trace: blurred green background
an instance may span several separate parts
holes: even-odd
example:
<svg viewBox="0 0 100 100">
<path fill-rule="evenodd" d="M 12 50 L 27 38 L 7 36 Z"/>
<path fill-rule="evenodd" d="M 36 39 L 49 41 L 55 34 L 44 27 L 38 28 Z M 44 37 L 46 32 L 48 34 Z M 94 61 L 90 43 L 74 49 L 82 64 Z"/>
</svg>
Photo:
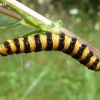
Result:
<svg viewBox="0 0 100 100">
<path fill-rule="evenodd" d="M 4 57 L 1 56 L 0 59 L 0 100 L 99 100 L 100 98 L 100 78 L 99 80 L 100 75 L 99 72 L 96 72 L 89 70 L 84 66 L 80 64 L 80 63 L 69 56 L 62 53 L 63 52 L 51 51 L 52 52 L 48 51 L 49 52 L 41 51 L 43 52 L 25 54 L 15 55 Z M 38 12 L 51 20 L 56 20 L 61 19 L 63 22 L 63 26 L 84 39 L 91 44 L 100 51 L 100 41 L 99 43 L 100 35 L 100 0 L 46 0 L 19 0 L 19 1 Z M 1 34 L 0 43 L 2 43 L 6 40 L 8 39 L 12 39 L 23 35 L 26 34 L 31 31 L 35 29 L 34 28 L 29 26 L 19 26 L 14 28 L 5 30 L 1 30 L 0 33 Z M 18 21 L 14 19 L 0 13 L 0 26 L 7 26 L 9 23 L 18 22 Z"/>
</svg>

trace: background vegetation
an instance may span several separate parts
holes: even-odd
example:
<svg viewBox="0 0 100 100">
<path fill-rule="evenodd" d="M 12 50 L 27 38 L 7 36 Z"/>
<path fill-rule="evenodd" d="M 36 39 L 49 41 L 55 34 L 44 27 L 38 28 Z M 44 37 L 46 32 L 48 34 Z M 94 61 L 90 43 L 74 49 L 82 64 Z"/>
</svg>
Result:
<svg viewBox="0 0 100 100">
<path fill-rule="evenodd" d="M 25 54 L 16 55 L 4 57 L 0 57 L 0 100 L 99 100 L 100 98 L 100 76 L 98 71 L 96 74 L 96 72 L 88 70 L 85 66 L 81 65 L 80 63 L 69 56 L 64 54 L 60 52 L 50 51 L 52 52 L 45 52 L 44 50 L 44 52 Z M 63 22 L 63 26 L 75 33 L 87 41 L 99 50 L 100 50 L 100 45 L 99 41 L 100 33 L 100 0 L 46 0 L 19 0 L 19 1 L 33 9 L 43 15 L 52 20 L 56 20 L 61 19 Z M 32 27 L 24 26 L 20 26 L 18 27 L 6 30 L 1 30 L 0 33 L 1 34 L 0 43 L 2 43 L 6 40 L 8 39 L 12 39 L 23 35 L 35 29 Z M 0 15 L 0 26 L 7 26 L 9 23 L 18 22 L 18 21 L 5 15 L 1 14 Z"/>
</svg>

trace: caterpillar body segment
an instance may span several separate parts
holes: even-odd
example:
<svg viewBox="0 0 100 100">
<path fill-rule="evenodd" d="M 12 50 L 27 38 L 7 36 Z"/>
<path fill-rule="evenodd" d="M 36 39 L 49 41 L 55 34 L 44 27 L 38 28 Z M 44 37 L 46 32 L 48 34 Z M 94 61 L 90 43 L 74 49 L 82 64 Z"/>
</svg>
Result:
<svg viewBox="0 0 100 100">
<path fill-rule="evenodd" d="M 85 44 L 81 44 L 77 39 L 73 37 L 71 38 L 67 36 L 63 33 L 62 33 L 58 35 L 53 34 L 49 33 L 45 35 L 36 35 L 31 37 L 31 36 L 26 37 L 22 38 L 17 38 L 12 40 L 8 40 L 6 41 L 1 45 L 0 46 L 0 54 L 1 56 L 5 56 L 14 54 L 25 53 L 29 53 L 34 51 L 35 52 L 44 51 L 42 50 L 49 51 L 54 50 L 58 51 L 62 51 L 63 53 L 71 55 L 72 57 L 76 59 L 82 64 L 86 66 L 87 66 L 87 68 L 92 70 L 99 71 L 100 69 L 100 61 L 90 49 L 89 51 L 89 49 Z"/>
</svg>

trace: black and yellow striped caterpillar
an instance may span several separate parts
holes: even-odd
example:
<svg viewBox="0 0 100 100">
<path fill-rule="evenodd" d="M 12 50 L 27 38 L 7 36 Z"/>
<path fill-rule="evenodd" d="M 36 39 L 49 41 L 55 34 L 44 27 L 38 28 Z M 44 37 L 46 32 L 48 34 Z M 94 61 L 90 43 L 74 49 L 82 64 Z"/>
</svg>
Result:
<svg viewBox="0 0 100 100">
<path fill-rule="evenodd" d="M 0 54 L 1 56 L 5 56 L 14 54 L 25 53 L 29 53 L 34 51 L 35 52 L 44 51 L 42 50 L 49 51 L 53 50 L 62 51 L 64 53 L 71 55 L 72 57 L 76 59 L 82 64 L 86 66 L 88 67 L 86 68 L 97 71 L 100 70 L 100 61 L 90 49 L 89 51 L 89 49 L 85 44 L 81 44 L 77 39 L 73 37 L 71 38 L 67 36 L 63 33 L 62 33 L 58 35 L 53 34 L 49 33 L 45 35 L 37 35 L 30 37 L 32 36 L 29 36 L 27 37 L 10 40 L 5 41 L 1 46 L 0 44 Z"/>
</svg>

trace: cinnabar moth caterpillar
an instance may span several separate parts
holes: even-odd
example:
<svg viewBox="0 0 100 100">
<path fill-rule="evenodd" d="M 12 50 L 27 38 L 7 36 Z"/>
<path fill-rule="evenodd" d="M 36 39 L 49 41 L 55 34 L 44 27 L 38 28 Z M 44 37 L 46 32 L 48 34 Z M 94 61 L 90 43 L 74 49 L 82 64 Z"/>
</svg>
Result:
<svg viewBox="0 0 100 100">
<path fill-rule="evenodd" d="M 100 69 L 100 61 L 90 49 L 89 51 L 89 49 L 85 44 L 81 44 L 77 39 L 73 37 L 71 38 L 67 36 L 63 33 L 62 33 L 58 35 L 53 34 L 49 33 L 45 34 L 47 35 L 41 35 L 29 36 L 27 37 L 10 40 L 5 41 L 1 46 L 0 44 L 0 54 L 1 56 L 5 56 L 14 54 L 25 53 L 29 53 L 34 51 L 35 52 L 44 51 L 42 50 L 49 51 L 53 50 L 62 51 L 64 53 L 71 55 L 72 57 L 76 59 L 82 64 L 86 66 L 87 66 L 87 68 L 92 70 L 99 71 Z"/>
</svg>

